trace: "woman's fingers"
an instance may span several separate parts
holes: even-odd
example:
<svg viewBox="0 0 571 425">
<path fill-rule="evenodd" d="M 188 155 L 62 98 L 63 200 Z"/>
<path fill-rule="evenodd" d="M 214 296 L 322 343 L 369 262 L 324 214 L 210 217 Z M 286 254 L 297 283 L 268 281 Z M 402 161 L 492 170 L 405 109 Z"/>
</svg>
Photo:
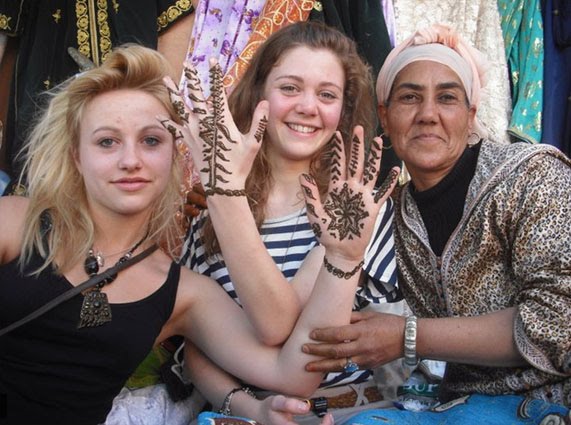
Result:
<svg viewBox="0 0 571 425">
<path fill-rule="evenodd" d="M 357 181 L 361 181 L 363 174 L 365 150 L 364 143 L 364 132 L 362 126 L 356 126 L 353 132 L 352 141 L 350 145 L 349 159 L 347 169 L 348 169 L 347 176 L 348 179 L 353 179 Z"/>
<path fill-rule="evenodd" d="M 386 200 L 396 185 L 400 171 L 400 167 L 394 167 L 389 173 L 385 180 L 378 189 L 377 193 L 375 195 L 374 200 L 376 203 L 383 202 Z"/>
</svg>

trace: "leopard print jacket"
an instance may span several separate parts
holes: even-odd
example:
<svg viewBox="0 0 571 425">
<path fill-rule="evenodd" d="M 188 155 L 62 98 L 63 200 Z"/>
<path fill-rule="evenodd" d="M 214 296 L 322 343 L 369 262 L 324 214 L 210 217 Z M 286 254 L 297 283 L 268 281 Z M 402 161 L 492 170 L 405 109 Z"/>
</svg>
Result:
<svg viewBox="0 0 571 425">
<path fill-rule="evenodd" d="M 445 400 L 470 393 L 499 394 L 522 394 L 571 407 L 571 161 L 554 148 L 544 145 L 513 144 L 504 145 L 483 141 L 475 174 L 468 189 L 463 216 L 447 243 L 441 257 L 437 257 L 430 248 L 427 233 L 417 207 L 406 184 L 395 192 L 395 241 L 400 283 L 404 296 L 417 316 L 431 318 L 481 315 L 517 305 L 518 311 L 514 325 L 514 343 L 530 366 L 515 368 L 483 367 L 449 363 L 442 387 L 441 398 Z"/>
</svg>

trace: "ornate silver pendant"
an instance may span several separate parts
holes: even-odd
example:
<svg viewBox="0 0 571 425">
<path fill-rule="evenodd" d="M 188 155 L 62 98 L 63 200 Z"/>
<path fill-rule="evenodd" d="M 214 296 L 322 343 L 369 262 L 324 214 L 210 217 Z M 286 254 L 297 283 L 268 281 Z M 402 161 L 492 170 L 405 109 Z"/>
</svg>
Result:
<svg viewBox="0 0 571 425">
<path fill-rule="evenodd" d="M 99 288 L 95 288 L 84 296 L 84 298 L 80 313 L 80 320 L 78 324 L 78 328 L 99 326 L 112 320 L 111 309 L 106 294 L 101 292 Z"/>
</svg>

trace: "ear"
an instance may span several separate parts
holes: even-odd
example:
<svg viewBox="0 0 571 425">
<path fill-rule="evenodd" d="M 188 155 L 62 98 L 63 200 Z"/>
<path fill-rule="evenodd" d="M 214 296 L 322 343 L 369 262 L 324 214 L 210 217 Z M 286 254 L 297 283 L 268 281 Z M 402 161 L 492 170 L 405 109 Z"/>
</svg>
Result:
<svg viewBox="0 0 571 425">
<path fill-rule="evenodd" d="M 469 128 L 471 130 L 473 130 L 476 116 L 477 112 L 477 107 L 473 105 L 469 107 L 469 118 L 468 116 Z"/>
<path fill-rule="evenodd" d="M 76 168 L 80 175 L 82 174 L 81 169 L 81 165 L 78 148 L 75 144 L 74 146 L 71 147 L 71 149 L 70 153 L 75 164 Z"/>
<path fill-rule="evenodd" d="M 383 104 L 379 104 L 377 108 L 377 112 L 380 123 L 383 130 L 384 135 L 389 136 L 388 124 L 387 115 L 387 107 Z"/>
</svg>

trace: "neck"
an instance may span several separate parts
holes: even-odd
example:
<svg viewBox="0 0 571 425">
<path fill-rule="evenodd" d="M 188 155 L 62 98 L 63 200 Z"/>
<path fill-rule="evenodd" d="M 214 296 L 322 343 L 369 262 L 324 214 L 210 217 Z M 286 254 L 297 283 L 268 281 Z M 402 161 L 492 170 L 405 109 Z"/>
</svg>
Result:
<svg viewBox="0 0 571 425">
<path fill-rule="evenodd" d="M 117 254 L 123 254 L 130 249 L 145 236 L 148 230 L 148 217 L 122 217 L 111 220 L 107 218 L 99 217 L 92 215 L 95 223 L 95 233 L 93 247 L 104 255 L 110 256 Z M 139 248 L 143 248 L 145 244 L 143 243 Z"/>
<path fill-rule="evenodd" d="M 285 216 L 300 209 L 304 206 L 304 200 L 299 180 L 300 174 L 308 172 L 309 165 L 291 162 L 287 163 L 282 162 L 281 164 L 272 164 L 272 172 L 274 183 L 270 191 L 266 208 L 267 214 L 267 218 L 273 218 Z"/>
</svg>

